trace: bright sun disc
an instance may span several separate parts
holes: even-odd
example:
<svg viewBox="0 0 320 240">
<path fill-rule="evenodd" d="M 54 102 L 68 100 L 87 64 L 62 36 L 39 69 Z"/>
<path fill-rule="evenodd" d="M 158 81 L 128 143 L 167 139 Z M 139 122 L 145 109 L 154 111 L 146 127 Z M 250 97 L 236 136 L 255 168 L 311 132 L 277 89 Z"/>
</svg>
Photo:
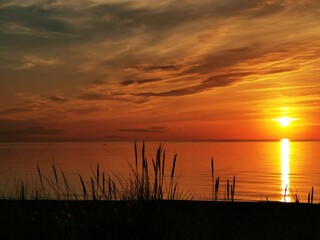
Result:
<svg viewBox="0 0 320 240">
<path fill-rule="evenodd" d="M 286 127 L 290 125 L 291 119 L 287 117 L 284 116 L 284 117 L 279 118 L 278 120 L 279 124 L 283 127 Z"/>
</svg>

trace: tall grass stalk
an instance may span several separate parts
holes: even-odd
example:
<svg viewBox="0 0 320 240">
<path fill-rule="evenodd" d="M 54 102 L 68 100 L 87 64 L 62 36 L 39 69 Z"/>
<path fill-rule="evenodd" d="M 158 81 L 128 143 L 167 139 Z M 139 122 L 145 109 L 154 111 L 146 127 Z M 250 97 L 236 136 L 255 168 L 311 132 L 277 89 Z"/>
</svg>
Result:
<svg viewBox="0 0 320 240">
<path fill-rule="evenodd" d="M 214 192 L 215 196 L 215 201 L 219 200 L 218 199 L 219 187 L 220 180 L 220 176 L 219 178 L 218 176 L 215 182 L 215 188 Z"/>
<path fill-rule="evenodd" d="M 311 194 L 309 191 L 308 196 L 308 202 L 309 204 L 313 204 L 314 189 L 312 185 Z"/>
<path fill-rule="evenodd" d="M 211 162 L 211 176 L 212 184 L 211 182 L 212 186 L 212 200 L 217 201 L 218 199 L 219 188 L 220 182 L 220 177 L 218 176 L 215 181 L 214 177 L 215 179 L 214 172 L 214 161 L 212 157 Z"/>
<path fill-rule="evenodd" d="M 66 195 L 65 195 L 69 201 L 70 196 L 69 193 L 70 195 L 69 190 L 69 186 L 67 180 L 63 171 L 61 169 L 61 174 L 63 178 L 64 184 L 66 191 Z"/>
<path fill-rule="evenodd" d="M 105 178 L 105 174 L 103 171 L 102 176 L 102 195 L 105 196 L 105 185 L 106 179 Z"/>
<path fill-rule="evenodd" d="M 231 184 L 228 178 L 227 180 L 226 189 L 226 200 L 228 201 L 232 201 L 233 203 L 234 199 L 234 195 L 235 191 L 234 192 L 236 179 L 234 175 L 233 180 Z"/>
<path fill-rule="evenodd" d="M 42 193 L 46 192 L 45 191 L 43 180 L 41 171 L 39 166 L 37 163 L 37 169 L 40 181 L 42 190 Z"/>
<path fill-rule="evenodd" d="M 58 199 L 60 199 L 60 190 L 58 177 L 56 169 L 54 164 L 52 164 L 52 167 L 55 179 L 56 187 L 57 194 L 56 194 Z"/>
<path fill-rule="evenodd" d="M 155 158 L 151 158 L 150 162 L 146 156 L 145 147 L 145 142 L 142 143 L 141 157 L 140 164 L 137 149 L 137 145 L 134 141 L 135 161 L 135 166 L 130 165 L 130 176 L 128 180 L 121 181 L 124 192 L 123 196 L 125 199 L 138 200 L 161 200 L 165 198 L 168 199 L 175 199 L 177 196 L 177 192 L 178 184 L 177 179 L 175 176 L 175 172 L 177 159 L 177 155 L 174 156 L 171 168 L 170 175 L 166 176 L 165 166 L 166 158 L 166 154 L 162 144 L 161 143 L 157 149 Z M 139 169 L 139 165 L 141 166 Z"/>
<path fill-rule="evenodd" d="M 211 162 L 211 179 L 212 183 L 211 181 L 212 190 L 211 188 L 212 194 L 212 201 L 213 201 L 215 197 L 214 190 L 214 161 L 212 157 Z"/>
<path fill-rule="evenodd" d="M 96 200 L 97 198 L 96 197 L 97 195 L 94 183 L 93 179 L 91 178 L 92 193 L 92 200 Z"/>
<path fill-rule="evenodd" d="M 229 193 L 230 186 L 229 185 L 229 179 L 227 179 L 227 200 L 229 201 L 230 194 Z"/>
<path fill-rule="evenodd" d="M 235 188 L 236 182 L 236 178 L 234 175 L 233 180 L 233 182 L 231 188 L 231 201 L 234 202 Z"/>
<path fill-rule="evenodd" d="M 169 199 L 174 199 L 176 194 L 177 186 L 177 182 L 174 182 L 174 177 L 175 167 L 176 163 L 177 155 L 175 154 L 173 161 L 171 172 L 170 178 L 169 191 Z"/>
<path fill-rule="evenodd" d="M 214 166 L 214 161 L 212 157 L 211 159 L 211 197 L 212 201 L 218 201 L 219 190 L 220 182 L 220 177 L 218 176 L 215 181 Z M 234 175 L 233 180 L 231 184 L 228 178 L 226 184 L 225 193 L 223 199 L 229 201 L 234 201 L 235 192 L 236 178 Z"/>
<path fill-rule="evenodd" d="M 83 193 L 83 199 L 86 200 L 88 199 L 88 195 L 86 189 L 85 184 L 80 174 L 79 173 L 79 177 L 81 182 Z"/>
</svg>

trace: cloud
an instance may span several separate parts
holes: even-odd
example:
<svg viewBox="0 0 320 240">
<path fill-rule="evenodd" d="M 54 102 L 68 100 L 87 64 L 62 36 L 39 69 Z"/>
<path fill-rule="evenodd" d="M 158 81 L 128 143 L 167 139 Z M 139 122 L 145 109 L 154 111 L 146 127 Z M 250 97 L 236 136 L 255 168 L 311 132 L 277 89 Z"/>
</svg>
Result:
<svg viewBox="0 0 320 240">
<path fill-rule="evenodd" d="M 0 119 L 0 141 L 21 141 L 34 139 L 33 140 L 49 139 L 52 137 L 62 136 L 66 132 L 62 129 L 47 127 L 41 124 L 34 121 L 28 120 L 30 121 L 24 120 L 10 120 Z"/>
<path fill-rule="evenodd" d="M 220 52 L 210 53 L 201 57 L 197 61 L 193 61 L 189 66 L 185 66 L 185 70 L 174 75 L 171 75 L 172 80 L 165 83 L 169 90 L 165 91 L 141 91 L 137 93 L 132 93 L 133 96 L 154 97 L 168 97 L 192 95 L 216 88 L 221 87 L 226 87 L 241 81 L 246 77 L 251 76 L 257 79 L 262 76 L 276 74 L 285 73 L 299 70 L 301 64 L 298 60 L 294 60 L 293 55 L 306 55 L 305 50 L 301 52 L 296 49 L 296 52 L 292 53 L 283 46 L 282 48 L 275 50 L 270 48 L 264 48 L 259 44 L 252 44 L 254 45 L 244 47 L 234 48 L 218 51 Z M 275 62 L 272 67 L 263 67 L 255 68 L 254 63 L 259 61 L 263 62 L 267 61 L 271 62 L 271 61 Z M 187 87 L 183 87 L 175 88 L 171 86 L 171 82 L 176 82 L 175 78 L 179 78 L 179 81 L 189 83 Z M 276 62 L 289 56 L 291 56 L 291 66 L 283 66 L 279 63 Z M 126 80 L 121 82 L 121 85 L 127 86 L 143 82 L 138 80 Z M 156 79 L 155 82 L 160 81 L 164 81 L 163 77 L 162 79 Z M 246 62 L 252 65 L 250 66 L 245 66 Z M 189 79 L 193 79 L 194 84 L 193 85 Z M 286 46 L 290 49 L 293 46 Z M 273 59 L 267 59 L 272 56 Z M 144 71 L 144 68 L 136 68 L 141 69 Z M 200 80 L 204 78 L 206 80 Z"/>
<path fill-rule="evenodd" d="M 257 18 L 260 12 L 264 12 L 272 6 L 282 6 L 281 1 L 265 1 L 269 4 L 256 0 L 228 1 L 187 1 L 183 6 L 177 1 L 166 1 L 166 3 L 155 6 L 144 1 L 130 2 L 115 2 L 103 3 L 99 1 L 95 3 L 89 2 L 42 2 L 33 1 L 28 4 L 18 1 L 11 4 L 4 4 L 0 9 L 0 43 L 5 44 L 9 55 L 31 52 L 42 61 L 24 59 L 17 65 L 2 65 L 23 69 L 30 68 L 40 65 L 44 67 L 48 64 L 65 64 L 64 68 L 71 67 L 70 63 L 76 60 L 78 64 L 72 67 L 81 69 L 89 68 L 92 73 L 103 66 L 110 65 L 115 69 L 120 68 L 132 67 L 143 72 L 169 72 L 182 70 L 180 64 L 173 64 L 165 59 L 167 54 L 173 54 L 179 44 L 205 31 L 213 31 L 219 29 L 221 25 L 225 25 L 227 19 L 239 18 L 240 22 L 247 18 Z M 197 66 L 189 71 L 200 72 L 202 67 L 208 69 L 210 64 L 205 63 L 211 61 L 211 65 L 215 66 L 225 60 L 230 61 L 230 56 L 225 59 L 218 53 L 217 57 L 210 56 Z M 181 40 L 173 43 L 169 39 L 177 35 L 181 35 Z M 193 48 L 197 43 L 192 42 L 189 48 Z M 45 57 L 39 55 L 52 55 L 55 57 Z M 165 47 L 165 54 L 160 50 Z M 156 64 L 149 63 L 153 59 Z M 191 50 L 184 48 L 186 52 Z M 160 57 L 163 61 L 157 61 Z M 179 56 L 174 60 L 179 60 Z"/>
<path fill-rule="evenodd" d="M 141 84 L 139 85 L 150 83 L 158 82 L 164 80 L 161 78 L 151 78 L 149 79 L 130 80 L 125 80 L 119 83 L 123 86 L 129 86 L 135 84 Z"/>
<path fill-rule="evenodd" d="M 87 107 L 83 107 L 79 106 L 80 107 L 73 107 L 67 111 L 77 115 L 87 115 L 89 114 L 98 112 L 102 110 L 100 107 L 92 106 Z"/>
<path fill-rule="evenodd" d="M 136 96 L 126 93 L 120 92 L 114 91 L 116 92 L 111 92 L 106 89 L 106 88 L 102 88 L 95 91 L 83 89 L 83 93 L 77 96 L 75 99 L 79 99 L 79 100 L 95 102 L 100 101 L 112 101 L 127 102 L 139 104 L 144 103 L 148 100 L 147 99 L 141 96 L 141 97 Z"/>
<path fill-rule="evenodd" d="M 29 111 L 27 108 L 21 107 L 16 107 L 12 108 L 8 108 L 1 110 L 0 109 L 0 114 L 10 114 L 23 113 Z"/>
<path fill-rule="evenodd" d="M 132 94 L 136 96 L 153 97 L 172 97 L 190 95 L 199 93 L 219 87 L 223 87 L 228 86 L 236 82 L 241 80 L 245 77 L 253 74 L 253 72 L 245 72 L 241 73 L 233 73 L 221 75 L 213 76 L 203 81 L 199 84 L 183 88 L 170 90 L 171 91 L 157 92 L 158 93 L 152 92 L 147 92 L 134 94 Z"/>
<path fill-rule="evenodd" d="M 225 49 L 227 50 L 222 50 L 218 52 L 210 53 L 202 57 L 195 66 L 190 67 L 185 73 L 191 73 L 206 74 L 214 72 L 223 70 L 227 70 L 226 68 L 232 67 L 247 60 L 254 59 L 258 57 L 263 55 L 265 50 L 263 50 L 260 46 L 256 44 L 252 44 L 244 47 Z"/>
<path fill-rule="evenodd" d="M 119 83 L 124 86 L 128 86 L 132 85 L 136 83 L 136 81 L 132 80 L 125 80 Z"/>
<path fill-rule="evenodd" d="M 175 65 L 156 65 L 142 64 L 144 65 L 140 65 L 132 66 L 131 68 L 139 70 L 148 72 L 151 71 L 177 71 L 181 69 L 181 66 Z"/>
<path fill-rule="evenodd" d="M 176 29 L 200 21 L 204 21 L 208 19 L 214 19 L 218 22 L 221 18 L 230 17 L 236 15 L 244 17 L 247 14 L 251 14 L 249 10 L 262 11 L 266 8 L 270 9 L 270 5 L 266 5 L 262 8 L 261 1 L 255 0 L 246 0 L 241 2 L 229 1 L 218 2 L 206 1 L 194 2 L 190 1 L 185 3 L 183 7 L 176 1 L 168 1 L 166 5 L 158 5 L 158 9 L 153 5 L 143 4 L 140 0 L 140 5 L 130 2 L 119 2 L 99 3 L 93 4 L 89 2 L 76 2 L 70 3 L 59 2 L 59 4 L 38 2 L 27 4 L 15 3 L 17 4 L 4 4 L 0 9 L 0 15 L 2 19 L 0 26 L 2 30 L 1 39 L 9 45 L 20 44 L 22 39 L 27 46 L 36 41 L 39 45 L 59 45 L 74 42 L 72 43 L 86 42 L 98 39 L 120 40 L 135 36 L 138 32 L 151 33 L 164 37 Z M 170 70 L 173 66 L 167 65 L 159 66 L 154 69 L 150 68 L 149 70 Z M 163 39 L 156 37 L 151 38 L 155 43 Z"/>
<path fill-rule="evenodd" d="M 61 129 L 48 129 L 41 126 L 36 126 L 34 127 L 29 127 L 25 129 L 15 130 L 0 130 L 0 135 L 22 135 L 20 136 L 27 135 L 51 135 L 62 134 L 65 132 Z"/>
<path fill-rule="evenodd" d="M 47 99 L 53 102 L 60 103 L 64 103 L 70 101 L 70 100 L 64 97 L 56 95 L 54 95 L 45 97 Z"/>
<path fill-rule="evenodd" d="M 205 76 L 210 76 L 196 84 L 190 86 L 172 89 L 167 91 L 151 92 L 145 92 L 133 93 L 134 96 L 155 97 L 168 97 L 192 95 L 216 88 L 229 86 L 242 81 L 249 76 L 253 77 L 252 80 L 256 80 L 264 76 L 292 72 L 300 70 L 305 63 L 298 56 L 306 56 L 311 61 L 317 58 L 318 49 L 314 47 L 306 46 L 308 48 L 297 48 L 292 44 L 288 44 L 279 49 L 272 49 L 264 48 L 260 45 L 254 45 L 246 47 L 228 49 L 213 54 L 209 54 L 198 60 L 198 63 L 194 63 L 188 67 L 186 71 L 177 74 L 181 79 L 184 75 L 186 79 L 190 74 L 194 74 L 194 78 L 202 79 Z M 268 62 L 270 65 L 255 67 L 264 62 Z M 212 76 L 212 73 L 219 73 L 222 72 L 227 72 L 224 74 L 217 74 Z M 131 81 L 126 84 L 134 84 Z M 287 65 L 288 61 L 290 61 L 290 65 Z M 284 62 L 285 59 L 290 59 Z"/>
<path fill-rule="evenodd" d="M 103 80 L 95 80 L 91 81 L 91 84 L 95 86 L 100 86 L 105 84 L 106 82 Z"/>
<path fill-rule="evenodd" d="M 284 73 L 296 71 L 298 70 L 297 68 L 289 67 L 286 67 L 282 68 L 276 68 L 266 71 L 265 74 L 275 74 Z"/>
<path fill-rule="evenodd" d="M 122 94 L 118 93 L 119 94 L 102 93 L 88 92 L 89 93 L 85 93 L 79 96 L 78 95 L 78 99 L 92 101 L 108 100 L 111 101 L 130 101 L 132 100 L 122 97 Z"/>
<path fill-rule="evenodd" d="M 141 128 L 128 128 L 118 129 L 118 131 L 125 132 L 131 132 L 148 133 L 166 133 L 168 131 L 167 127 L 163 127 L 159 126 L 161 127 L 157 127 Z"/>
</svg>

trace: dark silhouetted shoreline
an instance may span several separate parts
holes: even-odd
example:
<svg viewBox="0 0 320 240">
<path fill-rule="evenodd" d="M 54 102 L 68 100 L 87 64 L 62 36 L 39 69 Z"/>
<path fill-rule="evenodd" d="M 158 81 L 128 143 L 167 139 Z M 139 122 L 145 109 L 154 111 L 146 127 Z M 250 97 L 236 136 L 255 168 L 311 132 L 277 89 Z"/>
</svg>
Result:
<svg viewBox="0 0 320 240">
<path fill-rule="evenodd" d="M 224 202 L 168 200 L 156 201 L 98 201 L 34 200 L 1 200 L 0 203 L 2 239 L 291 239 L 320 239 L 320 204 L 267 202 Z"/>
</svg>

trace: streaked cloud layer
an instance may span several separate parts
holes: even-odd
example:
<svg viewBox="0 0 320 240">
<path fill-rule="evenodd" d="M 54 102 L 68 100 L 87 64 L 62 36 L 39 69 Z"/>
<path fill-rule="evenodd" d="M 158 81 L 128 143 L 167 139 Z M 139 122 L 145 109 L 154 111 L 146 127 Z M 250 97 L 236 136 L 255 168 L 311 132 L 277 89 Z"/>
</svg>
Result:
<svg viewBox="0 0 320 240">
<path fill-rule="evenodd" d="M 64 140 L 153 139 L 158 140 L 181 139 L 270 139 L 284 136 L 299 139 L 319 139 L 320 125 L 320 83 L 318 79 L 320 68 L 320 2 L 313 0 L 264 0 L 218 1 L 214 0 L 164 1 L 99 1 L 60 1 L 15 0 L 0 2 L 0 66 L 1 70 L 0 141 L 43 140 Z M 285 114 L 296 119 L 288 129 L 280 129 L 273 119 Z"/>
</svg>

